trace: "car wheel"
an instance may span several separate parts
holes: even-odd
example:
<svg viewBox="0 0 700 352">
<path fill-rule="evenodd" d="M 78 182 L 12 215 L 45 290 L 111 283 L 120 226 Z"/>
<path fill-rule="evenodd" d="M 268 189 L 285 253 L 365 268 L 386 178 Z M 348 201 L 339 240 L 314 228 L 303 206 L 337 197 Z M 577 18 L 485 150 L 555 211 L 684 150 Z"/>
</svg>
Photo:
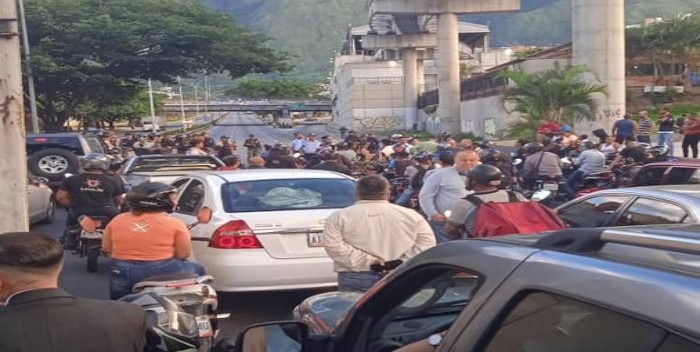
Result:
<svg viewBox="0 0 700 352">
<path fill-rule="evenodd" d="M 59 181 L 63 179 L 66 173 L 77 173 L 79 169 L 79 157 L 67 150 L 59 149 L 45 149 L 35 153 L 29 158 L 28 167 L 32 174 L 36 176 L 44 177 L 52 181 Z"/>
<path fill-rule="evenodd" d="M 51 224 L 54 220 L 55 215 L 56 205 L 55 201 L 52 199 L 50 199 L 46 210 L 46 214 L 44 218 L 37 223 L 40 224 Z"/>
</svg>

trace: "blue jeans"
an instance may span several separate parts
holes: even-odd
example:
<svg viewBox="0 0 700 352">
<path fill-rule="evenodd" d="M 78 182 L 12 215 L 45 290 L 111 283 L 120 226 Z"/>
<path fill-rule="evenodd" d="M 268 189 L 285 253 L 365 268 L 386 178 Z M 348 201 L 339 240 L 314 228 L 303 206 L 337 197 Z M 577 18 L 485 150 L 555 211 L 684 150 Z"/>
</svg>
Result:
<svg viewBox="0 0 700 352">
<path fill-rule="evenodd" d="M 182 273 L 190 273 L 200 275 L 205 275 L 205 269 L 200 265 L 195 263 L 173 258 L 165 260 L 152 261 L 119 260 L 113 259 L 111 264 L 110 289 L 110 298 L 115 300 L 132 293 L 132 289 L 135 284 L 146 278 L 159 275 Z"/>
<path fill-rule="evenodd" d="M 666 145 L 669 149 L 669 156 L 673 156 L 674 154 L 674 146 L 673 137 L 674 133 L 670 132 L 671 133 L 665 133 L 661 132 L 659 133 L 658 134 L 658 144 L 659 146 Z"/>
<path fill-rule="evenodd" d="M 412 188 L 408 186 L 403 192 L 400 196 L 396 199 L 395 204 L 403 206 L 407 206 L 410 199 L 414 192 Z"/>
<path fill-rule="evenodd" d="M 380 274 L 375 272 L 368 271 L 366 272 L 338 272 L 337 276 L 338 284 L 338 289 L 339 291 L 364 293 L 383 277 Z"/>
<path fill-rule="evenodd" d="M 436 240 L 437 244 L 444 243 L 455 240 L 456 239 L 446 233 L 445 226 L 446 222 L 438 222 L 433 220 L 429 220 L 429 224 L 434 233 Z"/>
<path fill-rule="evenodd" d="M 564 189 L 567 196 L 571 199 L 575 199 L 576 190 L 576 186 L 583 181 L 585 176 L 583 172 L 579 170 L 576 170 L 566 179 Z"/>
</svg>

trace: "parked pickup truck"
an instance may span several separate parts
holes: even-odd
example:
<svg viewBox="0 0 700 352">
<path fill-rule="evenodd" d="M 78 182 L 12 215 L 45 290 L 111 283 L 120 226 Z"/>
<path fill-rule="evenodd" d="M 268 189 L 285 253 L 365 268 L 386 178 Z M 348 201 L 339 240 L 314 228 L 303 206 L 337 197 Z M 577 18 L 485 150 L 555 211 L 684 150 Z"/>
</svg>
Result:
<svg viewBox="0 0 700 352">
<path fill-rule="evenodd" d="M 254 347 L 266 346 L 268 351 L 362 351 L 373 352 L 400 351 L 569 352 L 642 352 L 683 352 L 700 351 L 700 225 L 676 225 L 669 227 L 569 229 L 547 234 L 507 236 L 451 242 L 428 250 L 395 270 L 365 294 L 331 292 L 308 298 L 293 311 L 296 320 L 259 324 L 244 329 L 231 351 L 258 351 Z"/>
</svg>

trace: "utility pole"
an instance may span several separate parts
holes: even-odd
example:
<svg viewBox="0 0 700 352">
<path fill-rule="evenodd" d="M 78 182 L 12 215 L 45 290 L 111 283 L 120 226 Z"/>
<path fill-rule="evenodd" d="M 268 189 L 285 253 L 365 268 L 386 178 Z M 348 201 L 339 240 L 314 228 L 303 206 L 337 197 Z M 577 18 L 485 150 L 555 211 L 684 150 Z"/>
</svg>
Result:
<svg viewBox="0 0 700 352">
<path fill-rule="evenodd" d="M 156 133 L 158 131 L 158 127 L 156 125 L 155 107 L 153 94 L 152 83 L 151 79 L 149 77 L 148 81 L 149 99 L 150 107 L 150 111 L 152 128 L 152 132 Z"/>
<path fill-rule="evenodd" d="M 181 116 L 182 130 L 186 132 L 187 130 L 186 116 L 184 106 L 184 99 L 183 95 L 181 79 L 179 75 L 178 77 L 178 81 L 179 89 L 180 100 Z"/>
<path fill-rule="evenodd" d="M 32 133 L 39 133 L 38 112 L 36 102 L 36 96 L 33 72 L 31 65 L 31 61 L 29 41 L 23 0 L 18 0 L 18 7 L 21 27 L 22 39 L 22 46 L 24 50 L 25 66 L 25 70 L 27 78 L 27 86 L 29 97 L 31 119 Z"/>
<path fill-rule="evenodd" d="M 10 1 L 0 1 L 0 63 L 0 117 L 0 138 L 6 149 L 0 161 L 0 177 L 3 181 L 0 186 L 0 233 L 15 231 L 27 231 L 29 227 L 28 222 L 27 199 L 27 171 L 25 130 L 20 45 L 16 0 Z"/>
</svg>

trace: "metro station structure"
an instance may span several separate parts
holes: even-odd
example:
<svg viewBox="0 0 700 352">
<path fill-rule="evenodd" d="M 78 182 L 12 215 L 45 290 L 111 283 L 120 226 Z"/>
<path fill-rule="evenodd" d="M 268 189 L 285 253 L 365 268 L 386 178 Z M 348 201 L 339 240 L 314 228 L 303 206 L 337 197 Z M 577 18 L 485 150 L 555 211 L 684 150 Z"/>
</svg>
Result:
<svg viewBox="0 0 700 352">
<path fill-rule="evenodd" d="M 336 57 L 332 83 L 335 128 L 342 126 L 362 130 L 424 129 L 434 132 L 471 132 L 481 135 L 484 131 L 484 119 L 492 120 L 496 130 L 503 131 L 515 117 L 507 114 L 483 115 L 464 106 L 480 106 L 464 100 L 470 93 L 464 89 L 474 85 L 464 84 L 466 78 L 487 74 L 489 70 L 511 62 L 511 52 L 505 48 L 492 49 L 489 42 L 491 27 L 458 21 L 458 15 L 465 14 L 520 11 L 520 0 L 371 0 L 369 4 L 369 25 L 349 28 L 342 52 Z M 571 0 L 573 20 L 573 59 L 565 62 L 588 67 L 595 75 L 581 78 L 608 85 L 609 95 L 596 97 L 599 106 L 598 121 L 576 127 L 588 131 L 595 128 L 606 128 L 625 109 L 625 89 L 624 0 Z M 437 96 L 436 103 L 427 108 L 420 103 L 424 96 Z"/>
</svg>

